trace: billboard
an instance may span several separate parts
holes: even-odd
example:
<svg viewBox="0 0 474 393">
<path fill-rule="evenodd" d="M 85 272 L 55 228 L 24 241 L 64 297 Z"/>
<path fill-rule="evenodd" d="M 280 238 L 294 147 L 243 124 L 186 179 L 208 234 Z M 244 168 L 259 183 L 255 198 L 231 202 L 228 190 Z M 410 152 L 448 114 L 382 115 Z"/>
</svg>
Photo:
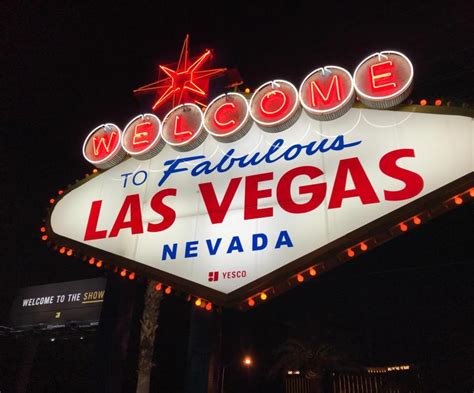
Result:
<svg viewBox="0 0 474 393">
<path fill-rule="evenodd" d="M 41 325 L 54 326 L 63 326 L 68 323 L 85 324 L 98 323 L 105 294 L 106 282 L 106 278 L 95 278 L 93 279 L 81 280 L 26 287 L 19 290 L 12 304 L 10 312 L 9 323 L 11 327 L 18 328 L 32 327 Z"/>
</svg>

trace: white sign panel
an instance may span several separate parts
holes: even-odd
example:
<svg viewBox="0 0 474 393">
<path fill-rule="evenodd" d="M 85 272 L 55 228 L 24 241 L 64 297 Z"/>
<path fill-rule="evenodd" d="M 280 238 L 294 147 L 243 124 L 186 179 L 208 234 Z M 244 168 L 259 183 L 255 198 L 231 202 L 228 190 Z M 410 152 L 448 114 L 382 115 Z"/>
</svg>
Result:
<svg viewBox="0 0 474 393">
<path fill-rule="evenodd" d="M 103 250 L 222 293 L 228 294 L 429 193 L 474 171 L 474 126 L 470 117 L 383 110 L 352 108 L 342 117 L 332 121 L 320 122 L 303 112 L 294 124 L 282 132 L 264 132 L 254 124 L 241 140 L 225 143 L 209 136 L 193 150 L 177 152 L 168 144 L 151 160 L 131 158 L 111 168 L 65 195 L 54 208 L 50 221 L 52 230 L 58 235 Z"/>
</svg>

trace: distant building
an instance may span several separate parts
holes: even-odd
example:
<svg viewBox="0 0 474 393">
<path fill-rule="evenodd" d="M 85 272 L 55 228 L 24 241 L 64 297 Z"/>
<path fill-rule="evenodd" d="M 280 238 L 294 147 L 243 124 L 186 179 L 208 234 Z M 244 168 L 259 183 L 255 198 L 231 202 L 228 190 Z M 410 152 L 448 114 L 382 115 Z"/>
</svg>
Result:
<svg viewBox="0 0 474 393">
<path fill-rule="evenodd" d="M 322 382 L 322 392 L 319 388 L 321 386 L 316 379 L 308 378 L 299 371 L 288 371 L 285 380 L 285 393 L 421 393 L 422 391 L 417 372 L 412 365 L 393 365 L 395 366 L 377 367 L 363 367 L 359 370 L 335 370 Z"/>
</svg>

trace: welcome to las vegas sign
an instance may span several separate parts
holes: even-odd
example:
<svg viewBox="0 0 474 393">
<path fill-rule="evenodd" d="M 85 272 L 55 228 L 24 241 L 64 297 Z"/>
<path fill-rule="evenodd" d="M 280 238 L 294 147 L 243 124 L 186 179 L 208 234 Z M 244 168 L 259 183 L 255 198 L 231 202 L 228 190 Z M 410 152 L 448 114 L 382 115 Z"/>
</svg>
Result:
<svg viewBox="0 0 474 393">
<path fill-rule="evenodd" d="M 122 130 L 113 123 L 101 124 L 87 136 L 83 148 L 85 158 L 103 171 L 65 192 L 52 208 L 48 220 L 48 232 L 56 241 L 140 274 L 153 277 L 164 283 L 222 305 L 234 305 L 263 293 L 272 295 L 277 287 L 284 288 L 292 277 L 300 277 L 302 272 L 312 276 L 353 255 L 356 246 L 377 243 L 378 234 L 457 194 L 472 195 L 474 159 L 474 131 L 472 117 L 466 113 L 446 114 L 446 109 L 426 109 L 415 106 L 387 109 L 399 105 L 409 94 L 413 81 L 413 67 L 408 58 L 399 52 L 385 51 L 366 57 L 352 74 L 338 65 L 318 68 L 306 77 L 298 88 L 288 81 L 276 80 L 262 84 L 249 99 L 237 93 L 223 94 L 212 101 L 204 113 L 196 105 L 186 104 L 173 108 L 162 120 L 152 114 L 137 115 Z M 354 105 L 356 97 L 363 103 Z"/>
</svg>

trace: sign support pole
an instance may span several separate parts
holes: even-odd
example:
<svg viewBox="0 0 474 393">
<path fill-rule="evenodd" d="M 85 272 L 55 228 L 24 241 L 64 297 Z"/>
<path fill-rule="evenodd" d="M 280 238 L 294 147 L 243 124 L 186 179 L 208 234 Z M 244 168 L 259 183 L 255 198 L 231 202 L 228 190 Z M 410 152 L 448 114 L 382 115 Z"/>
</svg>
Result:
<svg viewBox="0 0 474 393">
<path fill-rule="evenodd" d="M 203 309 L 196 307 L 192 307 L 191 312 L 190 331 L 189 336 L 186 386 L 185 393 L 219 393 L 219 382 L 221 366 L 221 348 L 222 326 L 222 316 L 216 312 L 209 312 Z"/>
<path fill-rule="evenodd" d="M 124 382 L 122 377 L 125 373 L 126 363 L 130 333 L 138 290 L 137 285 L 132 282 L 124 282 L 124 280 L 115 276 L 110 276 L 107 282 L 106 293 L 102 310 L 97 338 L 97 374 L 96 393 L 121 393 Z"/>
</svg>

